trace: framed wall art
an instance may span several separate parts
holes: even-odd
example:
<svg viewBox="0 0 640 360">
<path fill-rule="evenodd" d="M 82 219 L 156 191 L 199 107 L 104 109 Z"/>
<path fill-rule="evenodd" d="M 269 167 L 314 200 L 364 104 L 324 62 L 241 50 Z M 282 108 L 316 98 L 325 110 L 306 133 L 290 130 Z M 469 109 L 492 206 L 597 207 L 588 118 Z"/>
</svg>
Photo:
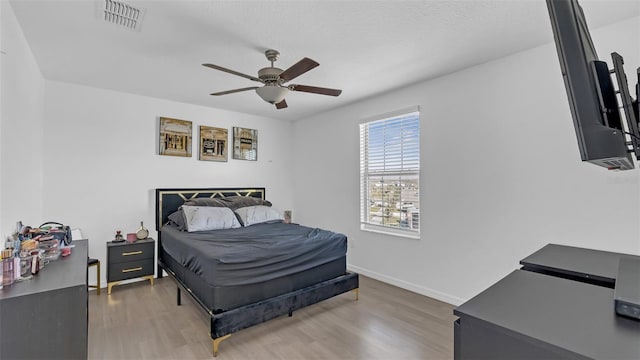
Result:
<svg viewBox="0 0 640 360">
<path fill-rule="evenodd" d="M 228 129 L 205 126 L 199 126 L 200 141 L 199 142 L 199 160 L 224 162 L 228 161 Z"/>
<path fill-rule="evenodd" d="M 192 157 L 192 122 L 190 121 L 160 117 L 159 146 L 159 154 L 161 155 L 185 157 Z"/>
<path fill-rule="evenodd" d="M 233 127 L 233 159 L 248 160 L 257 161 L 257 149 L 258 143 L 257 135 L 257 130 L 253 129 L 244 128 L 238 127 Z"/>
</svg>

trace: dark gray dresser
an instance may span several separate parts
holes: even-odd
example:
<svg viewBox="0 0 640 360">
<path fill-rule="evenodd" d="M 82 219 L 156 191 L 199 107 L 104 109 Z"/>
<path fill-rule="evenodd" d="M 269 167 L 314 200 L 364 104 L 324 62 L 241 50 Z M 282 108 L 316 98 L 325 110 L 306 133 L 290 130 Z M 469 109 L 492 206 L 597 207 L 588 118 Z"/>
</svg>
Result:
<svg viewBox="0 0 640 360">
<path fill-rule="evenodd" d="M 592 359 L 618 359 L 623 360 L 640 359 L 640 322 L 616 315 L 613 304 L 613 289 L 523 270 L 516 270 L 480 294 L 454 310 L 459 319 L 454 323 L 455 359 Z"/>
<path fill-rule="evenodd" d="M 51 262 L 31 279 L 11 285 L 0 290 L 0 359 L 87 359 L 88 322 L 87 265 L 88 244 L 86 239 L 72 242 L 75 247 L 70 255 Z"/>
<path fill-rule="evenodd" d="M 515 271 L 453 311 L 459 318 L 454 324 L 454 356 L 456 360 L 467 359 L 614 359 L 640 359 L 640 321 L 620 316 L 615 313 L 613 296 L 619 258 L 638 258 L 633 255 L 615 253 L 550 244 L 521 261 L 523 268 Z"/>
<path fill-rule="evenodd" d="M 623 258 L 630 259 L 638 259 L 639 257 L 634 255 L 575 247 L 555 244 L 549 244 L 520 261 L 523 270 L 531 271 L 549 275 L 611 288 L 615 288 L 615 282 L 618 270 L 619 259 Z"/>
</svg>

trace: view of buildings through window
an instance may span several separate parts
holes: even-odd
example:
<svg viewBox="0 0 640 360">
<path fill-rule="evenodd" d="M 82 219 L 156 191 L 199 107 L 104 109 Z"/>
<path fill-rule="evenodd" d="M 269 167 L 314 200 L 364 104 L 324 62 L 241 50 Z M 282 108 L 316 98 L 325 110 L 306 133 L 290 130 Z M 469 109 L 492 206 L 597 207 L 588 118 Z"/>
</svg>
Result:
<svg viewBox="0 0 640 360">
<path fill-rule="evenodd" d="M 419 174 L 420 170 L 419 155 L 419 112 L 416 110 L 360 124 L 361 190 L 361 222 L 364 229 L 373 227 L 394 228 L 414 232 L 419 232 L 420 219 Z"/>
<path fill-rule="evenodd" d="M 419 186 L 417 182 L 417 177 L 412 179 L 399 177 L 381 177 L 377 178 L 369 177 L 368 194 L 369 205 L 367 208 L 367 222 L 378 225 L 414 229 L 419 229 Z"/>
</svg>

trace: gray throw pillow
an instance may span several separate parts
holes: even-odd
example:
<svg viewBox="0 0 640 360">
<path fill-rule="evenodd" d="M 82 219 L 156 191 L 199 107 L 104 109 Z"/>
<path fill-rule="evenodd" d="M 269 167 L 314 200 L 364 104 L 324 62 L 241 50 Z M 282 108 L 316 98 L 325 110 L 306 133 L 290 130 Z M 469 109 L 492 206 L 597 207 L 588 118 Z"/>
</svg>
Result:
<svg viewBox="0 0 640 360">
<path fill-rule="evenodd" d="M 263 200 L 259 198 L 244 196 L 228 196 L 230 197 L 218 198 L 196 198 L 188 200 L 183 204 L 186 206 L 201 206 L 224 207 L 228 207 L 233 210 L 244 207 L 253 206 L 272 206 L 272 203 L 266 200 Z"/>
<path fill-rule="evenodd" d="M 222 207 L 229 207 L 230 203 L 224 198 L 207 198 L 203 197 L 201 198 L 195 198 L 187 201 L 182 205 L 189 206 L 201 206 Z"/>
<path fill-rule="evenodd" d="M 169 215 L 168 219 L 177 226 L 179 230 L 183 231 L 186 230 L 186 225 L 183 212 L 181 208 L 175 212 Z"/>
<path fill-rule="evenodd" d="M 257 205 L 259 206 L 252 206 L 240 208 L 234 211 L 240 218 L 243 226 L 249 226 L 260 223 L 278 221 L 282 221 L 283 217 L 276 211 L 272 208 L 267 206 Z"/>
<path fill-rule="evenodd" d="M 230 203 L 229 207 L 234 210 L 245 207 L 254 206 L 268 206 L 268 207 L 272 206 L 272 203 L 266 200 L 263 200 L 259 198 L 250 197 L 242 196 L 231 196 L 229 197 L 225 197 L 224 200 Z"/>
<path fill-rule="evenodd" d="M 183 206 L 182 208 L 186 225 L 186 231 L 191 232 L 212 230 L 229 229 L 242 227 L 231 209 L 223 207 L 199 206 Z"/>
</svg>

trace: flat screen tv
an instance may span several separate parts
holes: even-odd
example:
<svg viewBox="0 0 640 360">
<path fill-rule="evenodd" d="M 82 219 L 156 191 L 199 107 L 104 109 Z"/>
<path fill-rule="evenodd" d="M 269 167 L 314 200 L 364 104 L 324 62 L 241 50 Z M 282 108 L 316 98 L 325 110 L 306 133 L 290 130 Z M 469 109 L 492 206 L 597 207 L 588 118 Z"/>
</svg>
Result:
<svg viewBox="0 0 640 360">
<path fill-rule="evenodd" d="M 622 121 L 616 93 L 607 64 L 599 59 L 593 44 L 582 9 L 576 0 L 546 0 L 561 68 L 582 160 L 610 169 L 624 170 L 633 169 L 634 165 L 628 146 Z"/>
</svg>

